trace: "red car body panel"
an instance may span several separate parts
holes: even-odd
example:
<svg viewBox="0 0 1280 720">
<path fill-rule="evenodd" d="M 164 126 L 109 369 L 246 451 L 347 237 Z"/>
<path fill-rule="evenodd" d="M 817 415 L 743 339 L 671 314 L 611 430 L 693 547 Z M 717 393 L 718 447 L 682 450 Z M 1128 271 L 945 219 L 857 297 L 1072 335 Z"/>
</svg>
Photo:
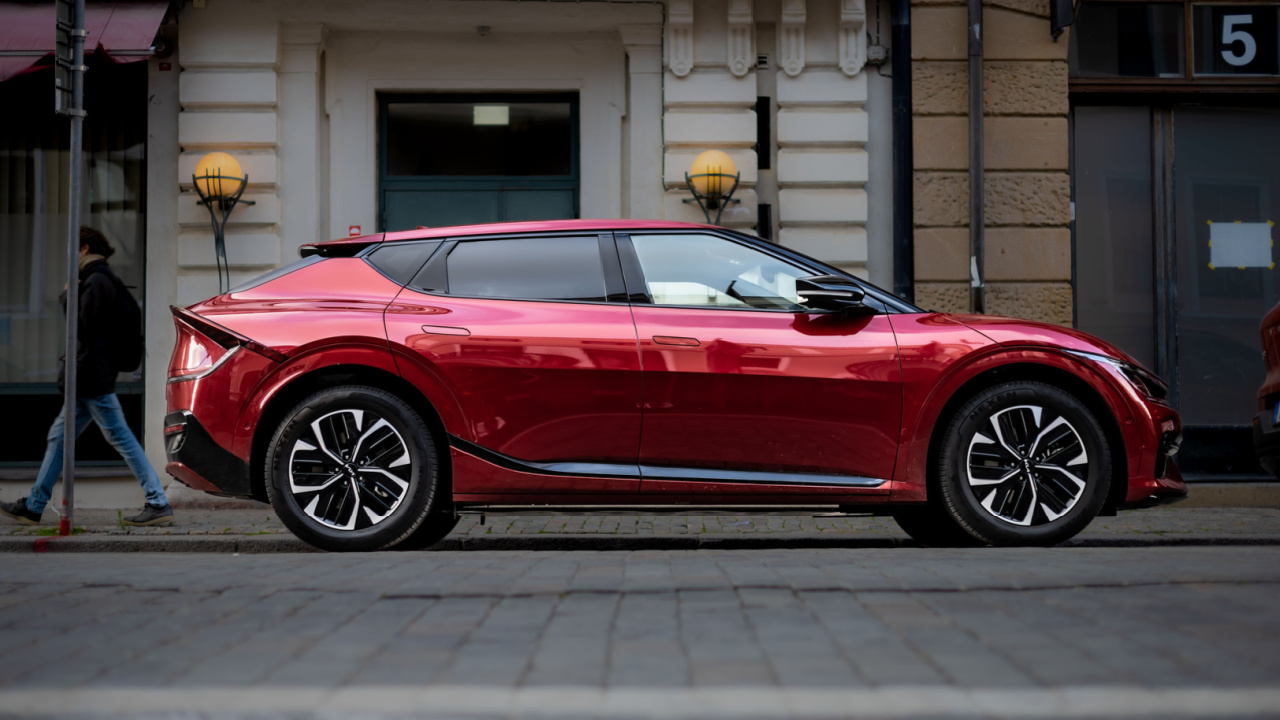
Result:
<svg viewBox="0 0 1280 720">
<path fill-rule="evenodd" d="M 450 434 L 497 453 L 532 463 L 591 463 L 635 466 L 640 440 L 641 378 L 637 344 L 627 305 L 543 302 L 434 296 L 406 289 L 386 312 L 386 328 L 393 345 L 410 350 L 400 355 L 401 364 L 414 363 L 452 389 L 460 410 L 461 424 L 445 428 Z M 581 491 L 570 480 L 558 485 L 553 476 L 545 476 L 524 491 Z M 634 478 L 594 482 L 591 490 L 637 491 L 640 481 Z M 518 477 L 495 482 L 493 492 L 519 490 Z M 484 481 L 467 477 L 462 484 L 470 492 L 483 492 Z"/>
<path fill-rule="evenodd" d="M 573 303 L 434 295 L 401 287 L 360 257 L 328 257 L 246 290 L 229 293 L 189 308 L 201 318 L 263 345 L 261 354 L 246 346 L 202 377 L 172 382 L 167 392 L 170 417 L 186 414 L 198 420 L 214 449 L 247 478 L 233 489 L 215 476 L 223 467 L 204 468 L 174 458 L 168 472 L 196 489 L 242 495 L 262 492 L 247 481 L 264 441 L 276 428 L 263 427 L 263 417 L 295 382 L 343 367 L 398 377 L 421 394 L 447 432 L 454 498 L 457 503 L 842 504 L 920 503 L 926 499 L 930 441 L 948 401 L 968 383 L 994 369 L 1030 364 L 1070 373 L 1096 391 L 1114 417 L 1125 447 L 1117 449 L 1129 479 L 1123 502 L 1137 504 L 1187 492 L 1176 467 L 1156 479 L 1157 454 L 1163 433 L 1182 430 L 1175 410 L 1145 397 L 1115 368 L 1071 354 L 1076 351 L 1126 359 L 1118 349 L 1075 330 L 1007 318 L 896 312 L 860 316 L 666 307 L 637 303 Z M 351 254 L 370 244 L 422 238 L 565 231 L 716 230 L 707 226 L 651 221 L 598 220 L 525 223 L 420 230 L 340 240 L 315 246 Z M 171 377 L 183 375 L 184 356 L 175 351 Z M 701 477 L 683 477 L 674 469 L 703 472 Z"/>
</svg>

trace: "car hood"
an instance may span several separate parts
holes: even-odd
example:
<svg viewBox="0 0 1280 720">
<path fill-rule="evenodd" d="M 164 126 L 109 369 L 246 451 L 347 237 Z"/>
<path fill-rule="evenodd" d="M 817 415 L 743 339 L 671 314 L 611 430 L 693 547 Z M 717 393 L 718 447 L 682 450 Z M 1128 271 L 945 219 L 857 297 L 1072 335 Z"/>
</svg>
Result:
<svg viewBox="0 0 1280 720">
<path fill-rule="evenodd" d="M 953 319 L 967 326 L 996 343 L 1006 347 L 1021 346 L 1051 347 L 1071 351 L 1085 352 L 1103 355 L 1139 365 L 1131 356 L 1110 343 L 1075 329 L 1023 319 L 986 315 L 950 315 Z"/>
</svg>

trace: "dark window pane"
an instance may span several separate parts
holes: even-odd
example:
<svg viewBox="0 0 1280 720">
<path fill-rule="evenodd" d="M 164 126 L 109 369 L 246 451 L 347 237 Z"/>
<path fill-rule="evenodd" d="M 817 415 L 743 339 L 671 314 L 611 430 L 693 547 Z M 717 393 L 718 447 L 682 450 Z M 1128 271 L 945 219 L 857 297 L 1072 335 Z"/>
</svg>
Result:
<svg viewBox="0 0 1280 720">
<path fill-rule="evenodd" d="M 1168 3 L 1090 3 L 1080 5 L 1079 15 L 1071 30 L 1070 75 L 1081 77 L 1182 77 L 1184 73 L 1184 5 Z"/>
<path fill-rule="evenodd" d="M 409 243 L 393 242 L 385 244 L 370 254 L 368 258 L 371 263 L 389 277 L 403 285 L 413 277 L 439 245 L 439 242 L 421 243 Z"/>
<path fill-rule="evenodd" d="M 1266 375 L 1258 329 L 1264 315 L 1280 300 L 1280 272 L 1275 265 L 1274 230 L 1271 223 L 1280 219 L 1280 149 L 1275 140 L 1280 110 L 1187 108 L 1175 110 L 1174 125 L 1175 158 L 1174 173 L 1177 249 L 1177 315 L 1179 408 L 1186 425 L 1247 425 L 1256 411 L 1256 394 Z"/>
<path fill-rule="evenodd" d="M 387 174 L 393 176 L 566 176 L 572 174 L 572 139 L 571 102 L 490 102 L 395 102 L 387 104 Z"/>
<path fill-rule="evenodd" d="M 1195 75 L 1274 75 L 1280 72 L 1280 47 L 1278 27 L 1280 23 L 1280 13 L 1275 5 L 1197 5 L 1193 7 Z"/>
<path fill-rule="evenodd" d="M 450 294 L 509 298 L 601 301 L 605 299 L 604 276 L 600 258 L 598 240 L 594 237 L 560 237 L 460 242 L 448 256 L 448 285 Z"/>
<path fill-rule="evenodd" d="M 1149 368 L 1155 369 L 1154 252 L 1151 166 L 1152 160 L 1151 113 L 1147 107 L 1076 107 L 1074 118 L 1075 188 L 1077 208 L 1076 225 L 1076 294 L 1078 327 L 1119 346 Z"/>
</svg>

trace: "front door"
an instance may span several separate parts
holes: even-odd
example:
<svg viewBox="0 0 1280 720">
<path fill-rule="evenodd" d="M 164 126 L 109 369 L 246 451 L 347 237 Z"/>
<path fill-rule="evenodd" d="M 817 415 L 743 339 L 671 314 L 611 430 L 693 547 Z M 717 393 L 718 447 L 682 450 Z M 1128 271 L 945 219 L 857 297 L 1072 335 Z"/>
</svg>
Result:
<svg viewBox="0 0 1280 720">
<path fill-rule="evenodd" d="M 578 216 L 577 95 L 455 95 L 418 94 L 380 96 L 380 229 L 385 231 L 509 221 L 568 219 Z"/>
<path fill-rule="evenodd" d="M 749 245 L 711 234 L 638 234 L 618 240 L 625 267 L 638 267 L 648 301 L 632 304 L 641 351 L 644 381 L 644 409 L 640 460 L 644 492 L 768 492 L 826 485 L 850 490 L 887 491 L 879 481 L 892 477 L 901 417 L 900 367 L 893 333 L 885 315 L 850 316 L 809 310 L 798 303 L 795 280 L 815 273 Z"/>
</svg>

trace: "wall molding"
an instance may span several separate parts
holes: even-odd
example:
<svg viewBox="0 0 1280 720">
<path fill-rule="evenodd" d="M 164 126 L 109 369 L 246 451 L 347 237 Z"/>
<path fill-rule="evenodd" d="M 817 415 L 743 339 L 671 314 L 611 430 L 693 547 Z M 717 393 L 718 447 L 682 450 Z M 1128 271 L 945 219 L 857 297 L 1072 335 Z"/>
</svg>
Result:
<svg viewBox="0 0 1280 720">
<path fill-rule="evenodd" d="M 692 69 L 694 64 L 694 51 L 693 28 L 694 19 L 693 0 L 671 0 L 668 9 L 669 42 L 668 47 L 668 66 L 672 73 L 678 77 L 686 77 Z"/>
<path fill-rule="evenodd" d="M 839 67 L 845 75 L 851 77 L 861 71 L 865 64 L 867 54 L 866 27 L 866 11 L 865 0 L 841 0 L 838 35 L 839 39 Z"/>
<path fill-rule="evenodd" d="M 743 77 L 750 71 L 755 61 L 753 49 L 753 0 L 729 0 L 728 13 L 727 62 L 730 72 L 737 77 Z"/>
<path fill-rule="evenodd" d="M 805 64 L 805 28 L 807 13 L 805 0 L 782 0 L 780 31 L 778 36 L 779 48 L 779 66 L 789 76 L 796 77 L 803 71 Z"/>
</svg>

